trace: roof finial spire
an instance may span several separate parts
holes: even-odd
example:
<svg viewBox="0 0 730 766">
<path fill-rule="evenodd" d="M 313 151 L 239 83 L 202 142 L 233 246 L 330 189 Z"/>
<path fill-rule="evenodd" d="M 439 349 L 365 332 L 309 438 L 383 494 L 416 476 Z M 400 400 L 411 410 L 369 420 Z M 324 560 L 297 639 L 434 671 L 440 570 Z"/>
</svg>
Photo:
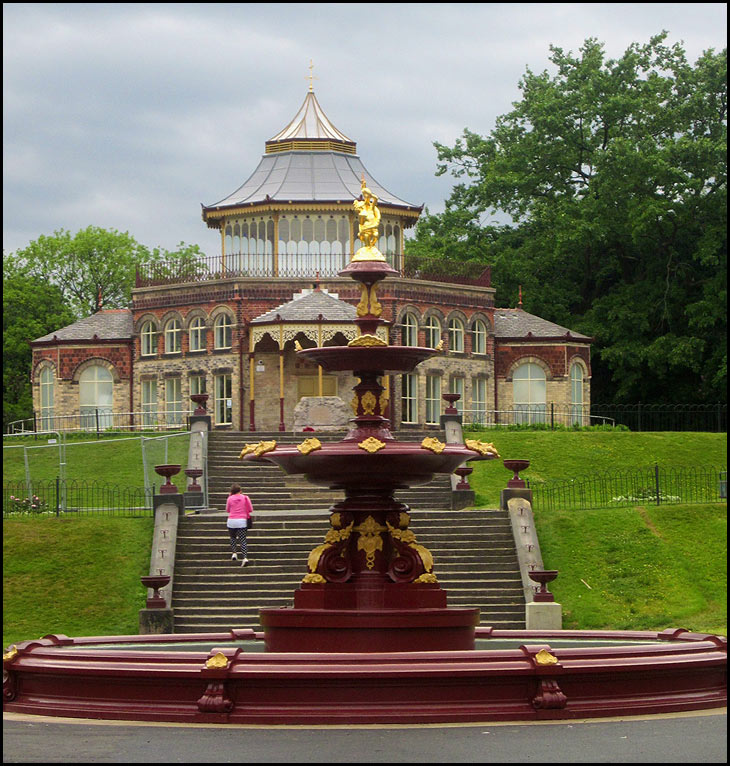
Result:
<svg viewBox="0 0 730 766">
<path fill-rule="evenodd" d="M 309 92 L 313 92 L 313 81 L 319 78 L 313 75 L 313 62 L 310 58 L 310 63 L 309 67 L 310 73 L 305 79 L 309 79 L 310 83 L 309 84 Z"/>
<path fill-rule="evenodd" d="M 522 308 L 522 285 L 519 285 L 519 293 L 518 308 Z"/>
</svg>

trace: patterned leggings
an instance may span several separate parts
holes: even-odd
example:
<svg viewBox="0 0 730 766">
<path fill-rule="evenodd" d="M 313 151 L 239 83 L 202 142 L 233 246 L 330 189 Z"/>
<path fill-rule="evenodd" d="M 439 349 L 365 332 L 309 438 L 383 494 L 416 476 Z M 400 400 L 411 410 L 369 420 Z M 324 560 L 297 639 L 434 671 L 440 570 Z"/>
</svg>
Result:
<svg viewBox="0 0 730 766">
<path fill-rule="evenodd" d="M 241 528 L 228 528 L 232 553 L 236 553 L 236 545 L 237 543 L 244 558 L 247 557 L 247 539 L 246 535 L 247 529 L 243 527 Z"/>
</svg>

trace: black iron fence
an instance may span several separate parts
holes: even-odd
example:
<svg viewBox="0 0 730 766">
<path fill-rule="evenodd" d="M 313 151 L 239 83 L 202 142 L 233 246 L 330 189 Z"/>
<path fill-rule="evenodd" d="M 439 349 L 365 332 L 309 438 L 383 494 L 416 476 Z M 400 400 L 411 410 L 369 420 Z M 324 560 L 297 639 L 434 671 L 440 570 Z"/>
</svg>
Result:
<svg viewBox="0 0 730 766">
<path fill-rule="evenodd" d="M 148 516 L 152 514 L 152 500 L 154 489 L 122 487 L 106 483 L 79 481 L 65 481 L 58 478 L 50 481 L 19 481 L 3 483 L 3 518 L 25 518 L 66 514 L 107 514 L 125 516 Z"/>
<path fill-rule="evenodd" d="M 543 482 L 529 481 L 529 486 L 533 493 L 533 506 L 536 511 L 594 509 L 611 508 L 644 505 L 713 503 L 727 501 L 726 469 L 708 466 L 696 467 L 664 467 L 657 464 L 651 467 L 600 473 L 568 480 Z"/>
</svg>

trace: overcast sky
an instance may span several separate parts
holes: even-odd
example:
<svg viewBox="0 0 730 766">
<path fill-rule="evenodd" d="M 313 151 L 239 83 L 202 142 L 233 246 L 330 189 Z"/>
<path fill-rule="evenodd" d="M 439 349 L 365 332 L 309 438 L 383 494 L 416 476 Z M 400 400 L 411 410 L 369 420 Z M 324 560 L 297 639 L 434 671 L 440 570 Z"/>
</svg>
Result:
<svg viewBox="0 0 730 766">
<path fill-rule="evenodd" d="M 62 228 L 73 232 L 91 225 L 128 232 L 145 245 L 172 248 L 180 241 L 199 244 L 208 254 L 219 251 L 219 234 L 202 223 L 199 205 L 216 203 L 240 186 L 256 168 L 266 141 L 282 129 L 297 112 L 307 92 L 310 59 L 314 61 L 315 93 L 334 126 L 356 141 L 364 165 L 383 186 L 407 201 L 440 212 L 454 182 L 447 176 L 435 178 L 436 158 L 433 140 L 452 145 L 465 128 L 486 135 L 519 97 L 518 83 L 527 66 L 535 72 L 548 68 L 549 44 L 576 52 L 588 36 L 604 41 L 608 56 L 619 57 L 632 42 L 644 43 L 665 28 L 671 43 L 682 41 L 692 64 L 705 49 L 726 47 L 726 5 L 722 3 L 523 3 L 163 4 L 5 3 L 3 7 L 4 75 L 4 252 L 20 249 L 39 236 Z"/>
</svg>

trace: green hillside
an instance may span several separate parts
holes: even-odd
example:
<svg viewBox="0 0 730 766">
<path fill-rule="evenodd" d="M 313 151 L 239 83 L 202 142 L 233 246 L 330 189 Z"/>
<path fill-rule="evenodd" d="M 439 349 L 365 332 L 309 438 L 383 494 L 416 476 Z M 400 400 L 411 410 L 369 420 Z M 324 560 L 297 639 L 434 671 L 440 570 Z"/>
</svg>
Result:
<svg viewBox="0 0 730 766">
<path fill-rule="evenodd" d="M 536 520 L 545 567 L 561 571 L 552 588 L 564 609 L 565 627 L 622 629 L 682 628 L 726 634 L 726 503 L 689 506 L 645 506 L 605 510 L 536 512 Z M 87 517 L 45 518 L 4 521 L 3 645 L 53 632 L 75 635 L 135 633 L 145 594 L 138 577 L 148 571 L 152 518 Z M 495 444 L 504 458 L 529 458 L 532 466 L 524 472 L 526 478 L 548 480 L 582 476 L 592 471 L 621 470 L 655 463 L 680 466 L 727 464 L 725 434 L 596 432 L 495 431 L 476 435 Z M 481 507 L 497 507 L 500 492 L 510 476 L 500 461 L 477 462 L 471 478 Z M 129 464 L 125 464 L 125 449 L 115 448 L 113 460 L 99 458 L 92 469 L 100 481 L 129 475 L 136 485 L 141 469 L 138 443 L 129 442 Z"/>
</svg>

